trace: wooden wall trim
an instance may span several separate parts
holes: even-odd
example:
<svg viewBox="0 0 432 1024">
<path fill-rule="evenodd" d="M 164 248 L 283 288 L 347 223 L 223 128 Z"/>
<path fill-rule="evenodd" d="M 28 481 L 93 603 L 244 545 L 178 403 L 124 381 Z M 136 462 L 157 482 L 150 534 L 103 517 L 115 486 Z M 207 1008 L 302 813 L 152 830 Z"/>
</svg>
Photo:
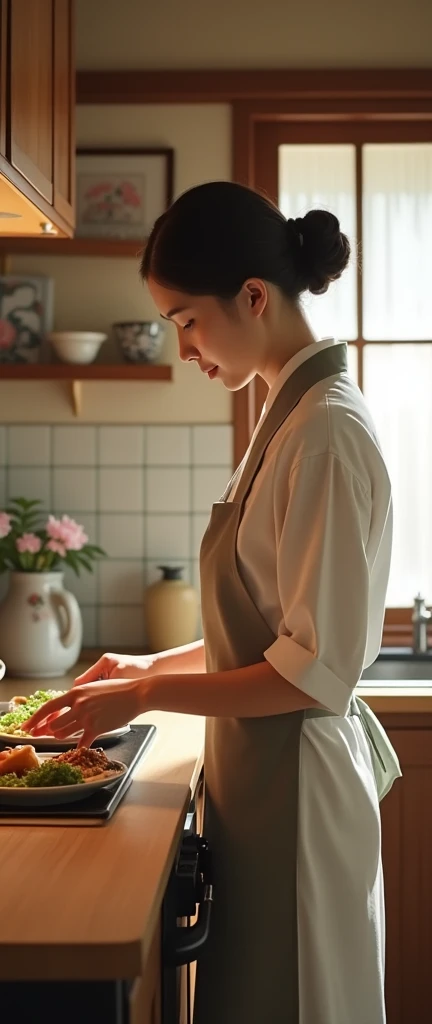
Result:
<svg viewBox="0 0 432 1024">
<path fill-rule="evenodd" d="M 238 70 L 159 70 L 77 71 L 77 104 L 122 104 L 205 102 L 230 102 L 242 100 L 271 100 L 327 98 L 343 97 L 348 98 L 392 99 L 405 98 L 432 100 L 432 68 L 406 69 L 313 69 Z"/>
</svg>

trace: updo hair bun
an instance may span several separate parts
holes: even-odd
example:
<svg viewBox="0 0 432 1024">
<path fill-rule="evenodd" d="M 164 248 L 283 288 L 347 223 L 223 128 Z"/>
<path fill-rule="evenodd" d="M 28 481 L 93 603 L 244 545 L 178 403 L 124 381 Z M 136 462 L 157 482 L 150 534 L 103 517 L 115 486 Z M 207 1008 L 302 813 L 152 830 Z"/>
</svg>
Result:
<svg viewBox="0 0 432 1024">
<path fill-rule="evenodd" d="M 347 236 L 341 232 L 338 218 L 329 211 L 314 208 L 302 218 L 290 219 L 287 223 L 291 231 L 297 235 L 298 249 L 296 260 L 300 281 L 299 291 L 308 290 L 313 294 L 322 294 L 326 292 L 331 282 L 339 278 L 349 262 L 351 248 Z"/>
</svg>

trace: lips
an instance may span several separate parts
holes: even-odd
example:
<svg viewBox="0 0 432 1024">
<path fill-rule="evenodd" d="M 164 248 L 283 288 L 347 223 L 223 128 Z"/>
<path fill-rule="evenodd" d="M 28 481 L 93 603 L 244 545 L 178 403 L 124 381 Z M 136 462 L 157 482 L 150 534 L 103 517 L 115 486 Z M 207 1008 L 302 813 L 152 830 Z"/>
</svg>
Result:
<svg viewBox="0 0 432 1024">
<path fill-rule="evenodd" d="M 208 374 L 209 379 L 213 379 L 216 375 L 218 371 L 218 366 L 214 366 L 214 367 L 207 371 L 207 376 Z"/>
</svg>

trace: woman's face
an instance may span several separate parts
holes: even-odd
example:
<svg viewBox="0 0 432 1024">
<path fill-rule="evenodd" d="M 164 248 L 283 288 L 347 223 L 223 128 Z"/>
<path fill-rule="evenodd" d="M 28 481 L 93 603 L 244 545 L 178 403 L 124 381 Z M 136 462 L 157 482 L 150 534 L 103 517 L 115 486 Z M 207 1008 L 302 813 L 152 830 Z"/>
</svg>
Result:
<svg viewBox="0 0 432 1024">
<path fill-rule="evenodd" d="M 173 321 L 177 330 L 180 358 L 184 361 L 195 361 L 203 373 L 207 373 L 210 379 L 219 378 L 228 390 L 235 391 L 243 387 L 258 373 L 264 354 L 265 338 L 261 315 L 267 303 L 267 290 L 264 282 L 257 280 L 247 281 L 232 302 L 225 303 L 212 296 L 196 296 L 164 287 L 150 278 L 148 284 L 151 295 L 162 317 Z"/>
</svg>

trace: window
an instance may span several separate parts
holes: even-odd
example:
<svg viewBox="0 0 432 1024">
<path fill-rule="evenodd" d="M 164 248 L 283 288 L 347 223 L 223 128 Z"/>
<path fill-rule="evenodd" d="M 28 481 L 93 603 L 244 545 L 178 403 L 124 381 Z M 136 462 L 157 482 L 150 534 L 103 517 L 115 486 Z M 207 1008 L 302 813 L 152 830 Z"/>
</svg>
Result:
<svg viewBox="0 0 432 1024">
<path fill-rule="evenodd" d="M 432 481 L 428 454 L 432 441 L 432 150 L 430 125 L 424 120 L 368 115 L 350 119 L 345 109 L 335 116 L 324 114 L 319 118 L 294 114 L 272 118 L 260 112 L 254 129 L 250 160 L 253 171 L 252 183 L 278 202 L 286 216 L 300 216 L 312 207 L 324 206 L 336 213 L 355 253 L 352 265 L 325 296 L 304 298 L 305 310 L 319 336 L 335 335 L 348 342 L 350 372 L 362 389 L 374 417 L 392 481 L 395 519 L 392 567 L 388 591 L 385 642 L 410 643 L 412 601 L 419 588 L 432 605 Z M 255 414 L 261 405 L 264 391 L 259 383 L 254 385 Z"/>
<path fill-rule="evenodd" d="M 325 296 L 305 299 L 305 310 L 320 337 L 334 334 L 350 343 L 350 372 L 360 382 L 376 423 L 392 481 L 394 497 L 394 546 L 387 602 L 391 606 L 410 606 L 419 588 L 432 602 L 432 478 L 428 457 L 432 441 L 432 143 L 324 144 L 281 144 L 278 148 L 279 203 L 286 217 L 303 215 L 309 208 L 322 206 L 335 212 L 356 253 L 360 241 L 358 268 L 353 260 L 350 268 Z"/>
</svg>

